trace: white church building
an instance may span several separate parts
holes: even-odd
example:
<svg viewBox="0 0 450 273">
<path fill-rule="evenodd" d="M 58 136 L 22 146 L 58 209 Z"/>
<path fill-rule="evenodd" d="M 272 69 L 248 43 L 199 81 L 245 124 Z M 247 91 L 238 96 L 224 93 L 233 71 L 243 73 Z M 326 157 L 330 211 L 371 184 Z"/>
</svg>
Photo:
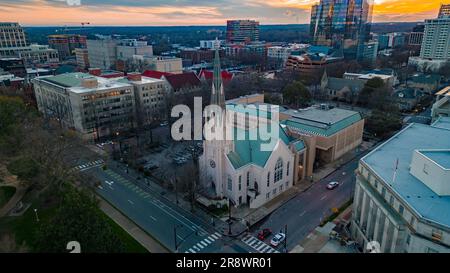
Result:
<svg viewBox="0 0 450 273">
<path fill-rule="evenodd" d="M 201 186 L 206 189 L 216 198 L 226 198 L 236 206 L 247 206 L 251 208 L 257 208 L 263 205 L 291 187 L 294 181 L 300 180 L 304 177 L 299 177 L 299 171 L 306 159 L 306 147 L 302 140 L 291 138 L 287 133 L 287 128 L 266 112 L 260 109 L 269 106 L 263 103 L 251 103 L 256 108 L 248 109 L 248 103 L 237 100 L 226 102 L 221 76 L 220 61 L 217 51 L 214 66 L 214 75 L 211 100 L 211 105 L 218 105 L 223 109 L 227 109 L 227 117 L 231 114 L 243 118 L 244 122 L 238 118 L 231 124 L 234 140 L 204 140 L 203 146 L 204 152 L 199 159 L 200 176 Z M 261 136 L 261 124 L 273 126 L 275 134 L 271 142 Z"/>
</svg>

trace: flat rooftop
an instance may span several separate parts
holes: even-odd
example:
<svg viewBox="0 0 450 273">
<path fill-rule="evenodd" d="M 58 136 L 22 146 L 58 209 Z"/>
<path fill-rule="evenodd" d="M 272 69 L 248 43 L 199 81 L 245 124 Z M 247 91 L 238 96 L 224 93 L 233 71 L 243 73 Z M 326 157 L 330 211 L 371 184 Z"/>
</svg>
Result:
<svg viewBox="0 0 450 273">
<path fill-rule="evenodd" d="M 450 169 L 450 150 L 436 150 L 432 151 L 418 151 L 422 154 L 445 169 Z"/>
<path fill-rule="evenodd" d="M 39 80 L 53 84 L 58 86 L 62 88 L 66 88 L 75 93 L 85 93 L 89 92 L 106 90 L 115 88 L 126 87 L 131 87 L 130 84 L 117 81 L 117 79 L 108 79 L 100 77 L 96 77 L 92 75 L 85 73 L 67 73 L 54 76 L 47 76 L 36 78 Z M 94 88 L 86 88 L 82 86 L 82 80 L 90 78 L 96 78 L 98 82 L 98 86 Z"/>
<path fill-rule="evenodd" d="M 305 109 L 296 110 L 290 109 L 282 113 L 292 116 L 288 120 L 282 121 L 286 125 L 305 132 L 328 137 L 362 120 L 362 117 L 360 113 L 353 111 L 339 108 L 325 109 L 316 106 Z"/>
<path fill-rule="evenodd" d="M 356 114 L 357 112 L 349 110 L 338 108 L 334 108 L 326 110 L 319 108 L 312 107 L 310 108 L 302 109 L 298 110 L 290 109 L 283 113 L 290 115 L 294 119 L 306 120 L 314 122 L 321 123 L 328 125 L 332 125 L 345 119 Z"/>
<path fill-rule="evenodd" d="M 440 117 L 434 122 L 433 126 L 436 127 L 440 128 L 449 129 L 450 131 L 450 117 Z"/>
<path fill-rule="evenodd" d="M 418 179 L 410 174 L 410 168 L 413 152 L 416 150 L 446 150 L 450 149 L 450 130 L 422 124 L 413 123 L 407 127 L 363 158 L 360 160 L 365 164 L 382 179 L 385 181 L 386 186 L 396 193 L 415 211 L 424 218 L 450 228 L 450 196 L 439 196 Z M 432 156 L 437 160 L 444 160 L 443 164 L 447 164 L 448 159 L 446 154 Z M 398 159 L 398 168 L 395 182 L 393 180 L 393 173 Z"/>
</svg>

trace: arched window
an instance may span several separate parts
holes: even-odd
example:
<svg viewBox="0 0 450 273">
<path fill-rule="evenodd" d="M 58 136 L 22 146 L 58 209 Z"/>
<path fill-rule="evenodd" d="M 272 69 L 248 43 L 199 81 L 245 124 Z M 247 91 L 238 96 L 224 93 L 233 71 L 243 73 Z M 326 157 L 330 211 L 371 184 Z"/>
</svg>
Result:
<svg viewBox="0 0 450 273">
<path fill-rule="evenodd" d="M 274 183 L 275 183 L 283 179 L 283 162 L 281 158 L 276 162 L 274 173 Z"/>
</svg>

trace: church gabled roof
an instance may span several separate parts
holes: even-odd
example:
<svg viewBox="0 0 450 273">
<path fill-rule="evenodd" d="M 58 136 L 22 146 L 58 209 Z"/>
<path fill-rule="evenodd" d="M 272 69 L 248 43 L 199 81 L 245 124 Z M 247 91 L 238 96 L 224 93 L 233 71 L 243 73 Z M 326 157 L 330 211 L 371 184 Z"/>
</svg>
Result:
<svg viewBox="0 0 450 273">
<path fill-rule="evenodd" d="M 276 144 L 279 140 L 283 141 L 287 145 L 295 141 L 290 137 L 287 134 L 284 128 L 280 125 L 278 138 L 273 142 L 273 147 L 269 151 L 265 151 L 261 149 L 261 144 L 269 144 L 271 141 L 266 141 L 261 139 L 259 134 L 257 140 L 249 140 L 252 133 L 258 133 L 257 129 L 246 130 L 238 128 L 234 128 L 234 136 L 235 138 L 234 143 L 235 147 L 234 151 L 230 152 L 227 156 L 234 168 L 237 169 L 249 164 L 253 164 L 263 168 L 272 154 Z M 300 140 L 295 144 L 297 148 L 305 147 L 303 141 Z M 244 140 L 237 139 L 238 135 L 245 136 Z"/>
</svg>

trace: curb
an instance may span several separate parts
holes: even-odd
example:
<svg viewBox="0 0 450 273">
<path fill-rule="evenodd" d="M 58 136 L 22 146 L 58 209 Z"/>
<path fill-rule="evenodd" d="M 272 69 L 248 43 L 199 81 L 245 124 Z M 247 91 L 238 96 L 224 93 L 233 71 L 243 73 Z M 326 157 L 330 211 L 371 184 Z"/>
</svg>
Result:
<svg viewBox="0 0 450 273">
<path fill-rule="evenodd" d="M 164 245 L 163 246 L 162 242 L 157 239 L 148 232 L 145 230 L 133 220 L 126 215 L 118 208 L 113 204 L 107 200 L 102 196 L 95 192 L 94 188 L 94 192 L 96 196 L 102 200 L 107 203 L 119 213 L 128 220 L 141 230 L 152 239 L 157 243 L 164 249 L 168 251 L 168 253 L 174 253 Z M 99 208 L 102 212 L 112 220 L 118 225 L 126 232 L 143 247 L 149 251 L 150 254 L 151 252 L 137 239 L 118 223 L 117 222 L 116 220 L 112 218 L 105 212 L 100 208 Z"/>
</svg>

